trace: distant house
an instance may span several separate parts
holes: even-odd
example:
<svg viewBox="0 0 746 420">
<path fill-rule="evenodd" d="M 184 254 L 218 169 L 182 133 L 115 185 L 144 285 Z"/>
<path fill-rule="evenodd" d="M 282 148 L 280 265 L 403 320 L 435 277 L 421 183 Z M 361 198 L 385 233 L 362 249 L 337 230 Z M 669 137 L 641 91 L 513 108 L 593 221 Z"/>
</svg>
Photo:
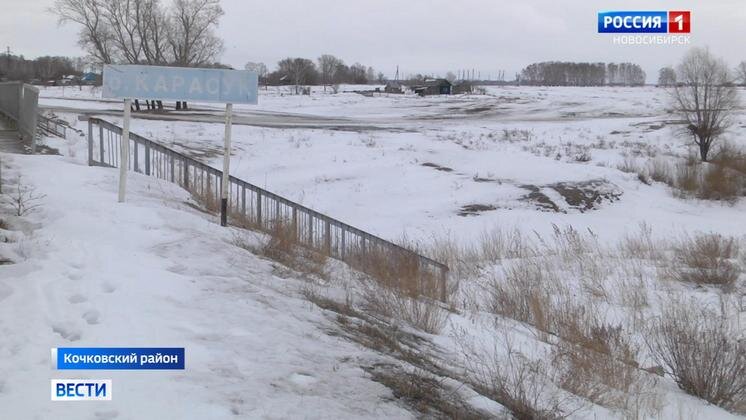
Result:
<svg viewBox="0 0 746 420">
<path fill-rule="evenodd" d="M 100 76 L 95 73 L 91 72 L 87 72 L 82 75 L 80 81 L 84 84 L 90 85 L 97 84 L 100 78 Z"/>
<path fill-rule="evenodd" d="M 69 85 L 76 84 L 78 81 L 78 77 L 74 75 L 66 75 L 61 78 L 60 83 L 62 85 Z"/>
<path fill-rule="evenodd" d="M 421 96 L 436 95 L 451 95 L 452 84 L 448 80 L 444 79 L 430 79 L 426 80 L 420 85 L 412 87 L 412 90 L 416 93 Z"/>
<path fill-rule="evenodd" d="M 405 92 L 401 83 L 397 81 L 390 81 L 385 85 L 384 90 L 384 92 L 387 93 L 400 94 Z"/>
<path fill-rule="evenodd" d="M 471 94 L 474 90 L 474 86 L 472 82 L 463 80 L 453 82 L 452 89 L 452 94 Z"/>
</svg>

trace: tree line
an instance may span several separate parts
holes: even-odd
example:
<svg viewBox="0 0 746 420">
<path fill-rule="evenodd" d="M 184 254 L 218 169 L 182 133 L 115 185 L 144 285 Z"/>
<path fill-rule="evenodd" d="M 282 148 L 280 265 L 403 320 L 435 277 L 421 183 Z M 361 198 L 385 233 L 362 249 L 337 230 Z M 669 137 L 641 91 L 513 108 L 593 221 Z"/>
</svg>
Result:
<svg viewBox="0 0 746 420">
<path fill-rule="evenodd" d="M 73 75 L 77 76 L 81 75 L 85 65 L 84 60 L 80 58 L 74 58 L 51 56 L 38 57 L 32 60 L 25 59 L 23 56 L 19 56 L 7 54 L 0 57 L 0 79 L 16 80 L 27 82 L 36 79 L 43 81 L 52 80 L 57 80 L 67 75 Z"/>
<path fill-rule="evenodd" d="M 632 63 L 609 63 L 565 62 L 551 61 L 547 62 L 534 63 L 524 68 L 517 77 L 519 83 L 525 85 L 558 86 L 603 86 L 607 85 L 614 86 L 639 86 L 645 84 L 646 74 L 639 65 Z"/>
<path fill-rule="evenodd" d="M 289 57 L 279 61 L 275 70 L 270 72 L 264 63 L 249 62 L 245 65 L 245 69 L 255 71 L 259 76 L 261 85 L 294 85 L 298 94 L 302 86 L 311 85 L 335 86 L 341 84 L 354 84 L 385 83 L 385 76 L 373 68 L 359 63 L 348 65 L 341 59 L 329 54 L 323 54 L 315 61 L 307 58 L 295 57 Z"/>
</svg>

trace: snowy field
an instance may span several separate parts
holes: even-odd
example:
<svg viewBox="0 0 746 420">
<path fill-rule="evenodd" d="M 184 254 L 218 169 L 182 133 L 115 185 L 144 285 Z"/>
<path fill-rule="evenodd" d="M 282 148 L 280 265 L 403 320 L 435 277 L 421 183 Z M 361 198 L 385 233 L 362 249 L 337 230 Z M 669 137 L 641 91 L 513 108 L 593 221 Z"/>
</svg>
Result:
<svg viewBox="0 0 746 420">
<path fill-rule="evenodd" d="M 0 418 L 137 418 L 405 418 L 451 416 L 420 412 L 380 377 L 391 365 L 413 374 L 434 375 L 435 387 L 486 418 L 507 418 L 505 395 L 488 393 L 484 375 L 498 376 L 519 366 L 532 366 L 506 382 L 541 384 L 535 405 L 576 418 L 730 419 L 737 415 L 683 392 L 669 376 L 661 376 L 647 341 L 648 328 L 676 301 L 685 309 L 713 306 L 741 337 L 746 316 L 746 249 L 736 249 L 727 262 L 738 268 L 731 289 L 674 280 L 676 240 L 700 233 L 720 233 L 746 244 L 745 199 L 727 203 L 678 197 L 664 182 L 644 182 L 619 166 L 683 162 L 690 152 L 674 115 L 666 111 L 667 95 L 657 88 L 562 88 L 488 87 L 485 95 L 418 98 L 410 95 L 364 96 L 350 91 L 363 88 L 345 85 L 337 95 L 315 88 L 310 96 L 295 96 L 282 89 L 262 90 L 258 107 L 235 106 L 232 165 L 233 175 L 392 241 L 404 238 L 441 251 L 453 271 L 448 305 L 434 306 L 439 321 L 426 330 L 408 317 L 385 321 L 387 334 L 412 334 L 417 340 L 399 343 L 430 362 L 421 364 L 407 352 L 350 338 L 350 327 L 367 319 L 354 311 L 369 311 L 378 323 L 387 317 L 374 309 L 377 297 L 340 263 L 328 260 L 322 277 L 291 271 L 237 246 L 238 229 L 220 229 L 214 216 L 198 211 L 188 194 L 174 185 L 132 174 L 127 204 L 116 204 L 116 170 L 86 167 L 86 139 L 71 130 L 67 139 L 44 139 L 62 156 L 2 156 L 4 181 L 19 176 L 38 193 L 41 208 L 26 217 L 5 216 L 0 256 L 13 262 L 0 269 Z M 50 346 L 186 346 L 187 371 L 174 373 L 104 372 L 116 388 L 114 401 L 82 405 L 50 403 L 45 385 L 58 373 L 49 368 Z M 133 118 L 130 130 L 220 168 L 223 129 L 220 106 L 192 103 L 190 113 L 215 122 Z M 117 102 L 100 100 L 96 88 L 43 88 L 40 104 L 84 133 L 78 114 L 98 115 L 120 125 Z M 593 326 L 591 336 L 618 337 L 601 371 L 585 371 L 573 352 L 572 336 L 587 338 L 575 322 Z M 746 114 L 741 109 L 725 140 L 746 147 Z M 309 291 L 345 303 L 348 312 L 319 307 L 306 299 Z M 601 395 L 567 379 L 582 374 L 614 390 Z M 298 127 L 275 127 L 282 118 L 302 121 Z"/>
<path fill-rule="evenodd" d="M 266 111 L 351 119 L 371 128 L 355 131 L 271 128 L 235 125 L 233 131 L 234 147 L 232 170 L 236 176 L 346 222 L 394 240 L 403 236 L 421 241 L 446 236 L 468 241 L 495 226 L 516 227 L 529 231 L 551 232 L 551 225 L 571 225 L 580 230 L 590 229 L 603 238 L 614 239 L 643 222 L 652 225 L 656 234 L 680 233 L 691 227 L 704 231 L 745 234 L 746 224 L 734 227 L 731 221 L 746 209 L 743 201 L 732 206 L 675 198 L 664 184 L 645 185 L 635 177 L 616 168 L 626 160 L 641 162 L 685 158 L 690 151 L 675 116 L 666 112 L 667 94 L 657 88 L 571 88 L 489 87 L 487 95 L 418 98 L 410 95 L 387 95 L 368 97 L 353 93 L 325 94 L 317 87 L 312 96 L 289 96 L 277 88 L 262 92 L 258 107 L 236 106 L 236 113 Z M 223 125 L 134 119 L 131 131 L 165 144 L 220 168 Z M 574 186 L 590 183 L 606 195 L 590 211 L 568 202 L 552 187 L 564 183 Z M 90 97 L 97 93 L 56 88 L 42 91 L 42 97 Z M 742 145 L 746 116 L 742 112 L 726 140 Z M 67 105 L 94 109 L 102 103 L 70 101 Z M 488 209 L 463 216 L 466 206 Z M 543 203 L 527 196 L 536 191 L 540 201 L 546 196 L 553 204 Z M 57 106 L 61 99 L 42 99 L 42 104 Z M 192 108 L 220 109 L 197 104 Z"/>
</svg>

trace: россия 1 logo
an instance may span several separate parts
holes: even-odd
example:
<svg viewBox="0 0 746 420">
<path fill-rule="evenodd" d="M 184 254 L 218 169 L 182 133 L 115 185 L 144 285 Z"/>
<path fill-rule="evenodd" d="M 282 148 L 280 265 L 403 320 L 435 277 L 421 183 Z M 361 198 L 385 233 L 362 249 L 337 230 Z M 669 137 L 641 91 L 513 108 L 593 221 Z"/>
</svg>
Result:
<svg viewBox="0 0 746 420">
<path fill-rule="evenodd" d="M 598 33 L 652 33 L 687 34 L 691 32 L 691 11 L 609 11 L 607 12 L 598 12 Z"/>
</svg>

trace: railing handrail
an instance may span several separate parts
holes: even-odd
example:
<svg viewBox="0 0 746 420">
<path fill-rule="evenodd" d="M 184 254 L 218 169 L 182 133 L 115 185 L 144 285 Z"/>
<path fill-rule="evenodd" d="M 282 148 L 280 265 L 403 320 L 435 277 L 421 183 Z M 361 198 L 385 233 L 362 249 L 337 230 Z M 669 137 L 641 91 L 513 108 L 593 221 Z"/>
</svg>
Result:
<svg viewBox="0 0 746 420">
<path fill-rule="evenodd" d="M 235 183 L 266 196 L 271 197 L 280 202 L 288 206 L 310 214 L 332 225 L 342 228 L 386 245 L 400 251 L 416 257 L 421 261 L 436 267 L 446 273 L 449 271 L 448 266 L 397 244 L 333 218 L 303 205 L 254 185 L 248 182 L 230 175 L 229 179 Z M 198 167 L 222 179 L 223 175 L 221 171 L 206 164 L 144 137 L 130 131 L 130 139 L 141 144 L 145 144 L 155 149 L 159 149 L 164 152 L 173 154 L 193 166 Z M 105 120 L 93 117 L 88 117 L 87 119 L 121 135 L 122 128 Z"/>
</svg>

